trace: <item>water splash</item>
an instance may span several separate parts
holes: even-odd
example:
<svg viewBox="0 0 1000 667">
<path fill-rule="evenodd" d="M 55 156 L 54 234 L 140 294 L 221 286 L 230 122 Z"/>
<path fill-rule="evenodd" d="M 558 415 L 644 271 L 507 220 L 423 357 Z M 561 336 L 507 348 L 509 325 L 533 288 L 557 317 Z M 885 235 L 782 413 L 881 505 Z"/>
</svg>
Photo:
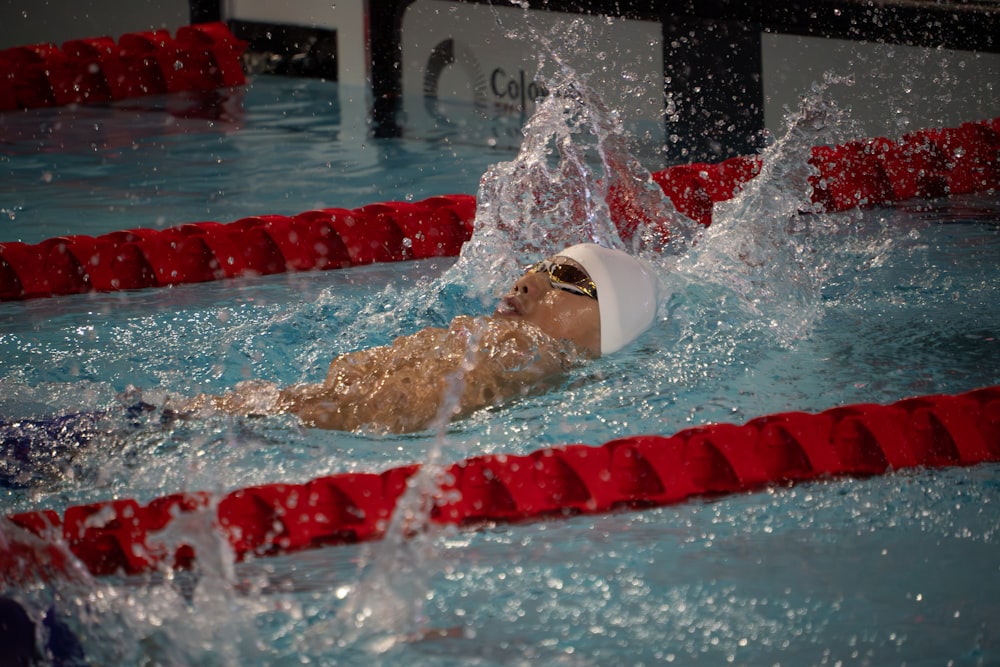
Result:
<svg viewBox="0 0 1000 667">
<path fill-rule="evenodd" d="M 660 269 L 666 315 L 683 321 L 681 339 L 665 353 L 681 382 L 702 371 L 704 353 L 692 346 L 714 347 L 721 352 L 763 344 L 763 336 L 777 337 L 779 344 L 790 345 L 809 332 L 821 313 L 821 291 L 828 262 L 816 260 L 815 232 L 826 224 L 811 202 L 809 156 L 813 145 L 836 142 L 851 132 L 847 114 L 825 95 L 829 86 L 841 82 L 834 77 L 805 96 L 801 108 L 788 116 L 788 132 L 763 153 L 761 174 L 734 201 L 717 209 L 714 225 L 704 232 L 677 211 L 628 148 L 628 138 L 617 116 L 585 80 L 553 52 L 546 62 L 556 69 L 544 82 L 551 95 L 540 102 L 524 129 L 524 140 L 515 159 L 492 166 L 481 179 L 473 238 L 463 248 L 457 263 L 439 279 L 410 290 L 387 289 L 359 315 L 358 330 L 385 329 L 388 318 L 403 313 L 408 325 L 438 322 L 456 314 L 492 307 L 497 296 L 526 266 L 571 244 L 588 241 L 627 250 L 651 260 Z M 424 467 L 405 496 L 384 541 L 366 549 L 359 583 L 348 591 L 333 623 L 314 627 L 317 637 L 338 637 L 337 645 L 380 653 L 423 631 L 422 603 L 430 593 L 441 543 L 429 529 L 429 499 L 437 492 L 441 434 Z M 645 214 L 620 227 L 612 221 L 612 205 L 624 202 Z M 735 324 L 713 330 L 705 321 L 735 319 Z M 661 380 L 664 370 L 642 368 Z M 718 299 L 704 299 L 705 290 L 715 290 Z M 651 366 L 662 360 L 648 358 L 637 363 Z"/>
<path fill-rule="evenodd" d="M 588 24 L 578 19 L 554 27 L 551 33 L 560 35 L 558 45 L 551 36 L 526 25 L 532 44 L 541 49 L 538 74 L 548 91 L 523 129 L 523 139 L 516 159 L 491 166 L 480 181 L 474 237 L 462 249 L 460 259 L 446 279 L 472 285 L 481 298 L 495 297 L 497 278 L 504 286 L 515 279 L 524 267 L 575 243 L 592 242 L 652 257 L 679 253 L 695 233 L 695 225 L 675 208 L 652 179 L 650 173 L 629 150 L 630 138 L 617 111 L 611 108 L 589 84 L 586 75 L 575 70 L 561 54 L 564 49 L 587 44 Z M 640 213 L 639 219 L 623 220 L 630 213 Z"/>
<path fill-rule="evenodd" d="M 677 254 L 694 234 L 694 223 L 678 213 L 652 180 L 651 175 L 627 149 L 628 137 L 618 117 L 580 75 L 556 57 L 557 71 L 544 82 L 550 94 L 541 102 L 523 130 L 524 139 L 515 160 L 495 164 L 481 178 L 473 238 L 465 244 L 455 265 L 433 284 L 403 292 L 387 289 L 359 326 L 385 325 L 386 313 L 417 309 L 434 314 L 428 320 L 441 320 L 445 310 L 453 310 L 449 315 L 492 308 L 498 295 L 523 272 L 524 267 L 575 243 L 594 242 L 663 260 L 664 254 Z M 429 498 L 438 493 L 440 445 L 450 414 L 443 415 L 439 428 L 439 442 L 402 500 L 384 541 L 368 549 L 365 571 L 334 620 L 335 633 L 325 623 L 318 635 L 341 637 L 341 641 L 381 653 L 403 639 L 426 632 L 420 611 L 439 549 L 429 525 Z M 641 222 L 621 231 L 614 223 L 609 205 L 612 196 L 645 213 Z M 678 231 L 672 237 L 662 234 L 664 226 Z M 462 386 L 461 368 L 452 384 Z"/>
<path fill-rule="evenodd" d="M 344 591 L 347 601 L 336 613 L 331 622 L 318 624 L 309 630 L 308 641 L 314 646 L 330 646 L 334 636 L 338 646 L 362 646 L 377 653 L 385 652 L 400 642 L 421 638 L 429 632 L 441 632 L 429 629 L 421 607 L 430 590 L 431 565 L 440 549 L 436 539 L 444 529 L 431 524 L 432 500 L 440 495 L 444 477 L 444 456 L 448 425 L 461 408 L 461 397 L 465 388 L 466 374 L 472 370 L 480 340 L 475 332 L 468 342 L 465 359 L 445 380 L 445 396 L 432 429 L 437 433 L 434 445 L 430 448 L 421 467 L 408 481 L 406 489 L 398 500 L 384 540 L 376 544 L 367 546 L 358 585 L 350 592 Z"/>
<path fill-rule="evenodd" d="M 787 132 L 759 155 L 762 170 L 735 198 L 715 205 L 712 224 L 689 254 L 679 263 L 670 279 L 687 287 L 713 285 L 722 289 L 718 299 L 723 313 L 743 319 L 752 328 L 761 327 L 775 336 L 780 345 L 791 345 L 808 334 L 822 313 L 821 296 L 833 258 L 825 254 L 833 249 L 823 244 L 823 236 L 840 235 L 839 244 L 850 236 L 851 225 L 849 215 L 840 214 L 834 222 L 813 203 L 811 178 L 816 172 L 809 162 L 813 146 L 838 143 L 856 135 L 849 114 L 827 93 L 831 87 L 846 82 L 833 74 L 802 98 L 800 108 L 786 116 Z"/>
</svg>

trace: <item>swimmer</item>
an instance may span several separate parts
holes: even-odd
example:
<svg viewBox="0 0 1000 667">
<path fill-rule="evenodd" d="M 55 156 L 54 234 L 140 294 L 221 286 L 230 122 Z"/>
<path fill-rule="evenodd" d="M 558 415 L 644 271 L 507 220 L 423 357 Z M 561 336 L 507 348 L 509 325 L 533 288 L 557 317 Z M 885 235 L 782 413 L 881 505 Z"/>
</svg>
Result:
<svg viewBox="0 0 1000 667">
<path fill-rule="evenodd" d="M 393 344 L 339 355 L 331 362 L 325 382 L 280 388 L 270 382 L 250 381 L 239 383 L 234 390 L 220 396 L 200 395 L 171 409 L 184 414 L 206 410 L 245 415 L 296 414 L 307 426 L 338 430 L 368 429 L 402 434 L 427 429 L 448 409 L 450 419 L 461 418 L 481 409 L 551 388 L 572 368 L 590 359 L 615 352 L 633 341 L 654 322 L 656 307 L 656 278 L 645 264 L 624 252 L 589 243 L 572 246 L 526 271 L 514 284 L 491 316 L 457 316 L 447 328 L 430 328 L 396 339 Z"/>
</svg>

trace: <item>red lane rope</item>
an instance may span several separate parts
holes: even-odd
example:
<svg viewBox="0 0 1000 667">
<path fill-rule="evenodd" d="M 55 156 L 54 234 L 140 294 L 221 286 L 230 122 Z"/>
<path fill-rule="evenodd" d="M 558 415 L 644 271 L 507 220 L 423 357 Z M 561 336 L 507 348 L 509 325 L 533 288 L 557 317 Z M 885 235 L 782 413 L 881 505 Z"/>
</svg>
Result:
<svg viewBox="0 0 1000 667">
<path fill-rule="evenodd" d="M 476 203 L 471 195 L 449 195 L 416 202 L 390 202 L 373 204 L 356 209 L 322 209 L 291 216 L 269 215 L 246 218 L 230 223 L 196 222 L 163 229 L 132 229 L 94 237 L 83 235 L 58 237 L 35 244 L 0 243 L 0 300 L 170 285 L 239 276 L 346 267 L 361 264 L 454 255 L 471 235 Z M 878 138 L 813 148 L 810 162 L 815 168 L 812 199 L 825 211 L 841 211 L 857 207 L 886 205 L 911 199 L 1000 189 L 1000 120 L 965 123 L 955 128 L 919 130 L 894 141 Z M 758 157 L 738 157 L 721 162 L 673 166 L 651 175 L 680 212 L 705 225 L 710 225 L 713 204 L 732 198 L 761 169 Z M 623 231 L 633 229 L 645 213 L 619 189 L 608 194 L 613 222 Z"/>
<path fill-rule="evenodd" d="M 322 270 L 367 264 L 457 254 L 462 244 L 471 237 L 476 198 L 463 195 L 433 197 L 416 203 L 396 202 L 369 205 L 356 209 L 327 209 L 305 212 L 291 217 L 271 215 L 249 217 L 226 224 L 215 222 L 190 223 L 161 230 L 134 229 L 97 236 L 77 235 L 49 239 L 38 244 L 0 243 L 0 300 L 173 285 L 248 275 L 264 275 L 288 271 Z"/>
<path fill-rule="evenodd" d="M 686 429 L 671 436 L 641 435 L 614 440 L 598 446 L 576 444 L 543 449 L 524 455 L 495 454 L 469 458 L 444 467 L 440 490 L 434 495 L 430 518 L 434 523 L 464 525 L 665 505 L 708 494 L 736 493 L 766 486 L 841 476 L 868 476 L 916 466 L 941 467 L 1000 461 L 1000 385 L 959 394 L 914 397 L 889 405 L 863 404 L 838 407 L 817 414 L 790 412 L 759 417 L 743 425 L 715 424 Z M 180 493 L 161 497 L 143 505 L 131 498 L 69 507 L 61 515 L 49 509 L 8 516 L 13 523 L 47 540 L 50 553 L 41 553 L 8 535 L 8 546 L 0 548 L 0 571 L 23 577 L 32 572 L 37 560 L 51 569 L 61 567 L 55 544 L 64 544 L 95 575 L 142 573 L 160 567 L 188 567 L 196 556 L 193 544 L 163 546 L 154 535 L 173 521 L 200 511 L 227 539 L 238 559 L 381 538 L 395 505 L 420 466 L 412 465 L 374 473 L 347 473 L 318 478 L 302 484 L 275 483 L 235 490 L 216 499 L 207 493 Z"/>
<path fill-rule="evenodd" d="M 60 48 L 48 43 L 15 47 L 0 51 L 0 111 L 76 104 L 101 103 L 152 94 L 204 90 L 243 85 L 245 80 L 241 59 L 247 43 L 235 38 L 224 23 L 204 23 L 179 28 L 174 38 L 165 29 L 121 35 L 117 43 L 107 36 L 66 41 Z"/>
</svg>

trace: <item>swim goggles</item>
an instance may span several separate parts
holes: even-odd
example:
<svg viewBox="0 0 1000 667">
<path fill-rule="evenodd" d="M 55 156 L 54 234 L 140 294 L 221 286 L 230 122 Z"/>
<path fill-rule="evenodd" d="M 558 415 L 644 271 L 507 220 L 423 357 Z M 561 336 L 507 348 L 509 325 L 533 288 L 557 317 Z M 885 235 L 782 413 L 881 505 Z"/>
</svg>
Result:
<svg viewBox="0 0 1000 667">
<path fill-rule="evenodd" d="M 553 288 L 562 289 L 577 294 L 586 296 L 598 300 L 596 285 L 587 273 L 575 265 L 564 263 L 556 263 L 549 258 L 527 269 L 527 273 L 537 273 L 542 272 L 546 273 Z"/>
</svg>

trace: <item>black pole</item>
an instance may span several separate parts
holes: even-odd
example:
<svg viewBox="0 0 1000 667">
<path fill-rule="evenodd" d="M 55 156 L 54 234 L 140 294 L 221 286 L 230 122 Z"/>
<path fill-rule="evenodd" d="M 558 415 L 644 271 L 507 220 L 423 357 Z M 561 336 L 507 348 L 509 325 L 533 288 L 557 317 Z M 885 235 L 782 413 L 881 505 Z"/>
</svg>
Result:
<svg viewBox="0 0 1000 667">
<path fill-rule="evenodd" d="M 370 0 L 369 5 L 369 37 L 371 64 L 371 74 L 373 98 L 372 130 L 375 137 L 395 137 L 402 133 L 397 121 L 397 115 L 401 102 L 402 85 L 401 81 L 402 63 L 402 18 L 405 8 L 415 0 Z"/>
<path fill-rule="evenodd" d="M 222 21 L 222 0 L 189 0 L 190 12 L 190 20 L 191 24 L 214 22 Z"/>
</svg>

